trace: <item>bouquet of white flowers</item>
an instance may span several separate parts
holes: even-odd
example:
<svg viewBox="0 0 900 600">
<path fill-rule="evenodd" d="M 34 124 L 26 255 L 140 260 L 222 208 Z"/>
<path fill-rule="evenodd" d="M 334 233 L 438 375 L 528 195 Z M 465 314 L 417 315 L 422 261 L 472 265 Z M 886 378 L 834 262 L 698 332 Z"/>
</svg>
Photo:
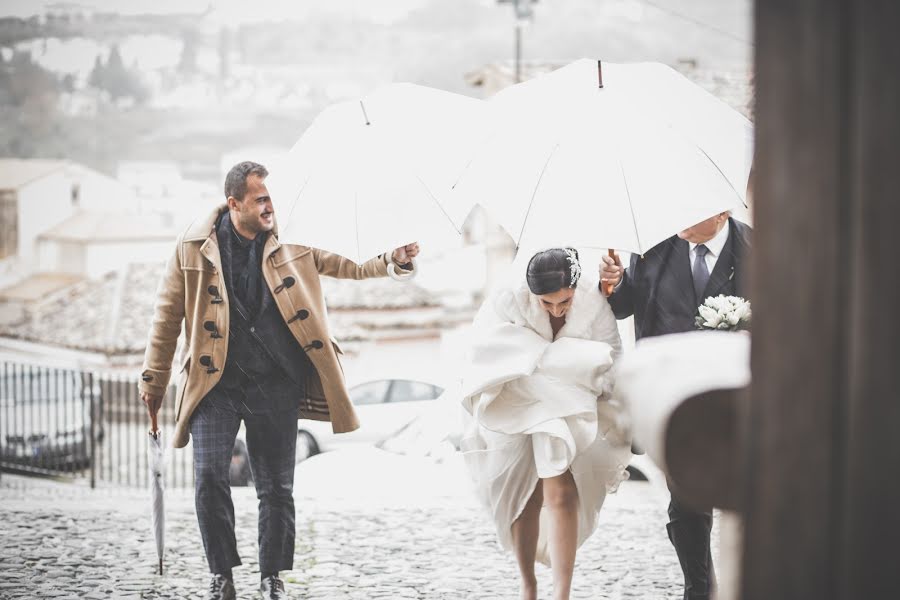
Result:
<svg viewBox="0 0 900 600">
<path fill-rule="evenodd" d="M 708 297 L 698 309 L 699 314 L 694 321 L 698 329 L 733 331 L 749 329 L 751 317 L 750 302 L 741 297 L 720 295 L 715 297 Z"/>
</svg>

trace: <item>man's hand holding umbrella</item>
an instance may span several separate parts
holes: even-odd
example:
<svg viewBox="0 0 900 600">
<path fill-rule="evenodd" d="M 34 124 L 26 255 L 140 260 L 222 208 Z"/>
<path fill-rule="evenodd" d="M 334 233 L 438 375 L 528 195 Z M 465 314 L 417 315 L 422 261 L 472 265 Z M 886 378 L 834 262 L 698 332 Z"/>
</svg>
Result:
<svg viewBox="0 0 900 600">
<path fill-rule="evenodd" d="M 163 395 L 157 395 L 146 392 L 141 393 L 141 399 L 145 404 L 152 419 L 155 421 L 155 417 L 158 413 L 161 407 L 163 399 Z"/>
<path fill-rule="evenodd" d="M 622 279 L 624 271 L 619 254 L 611 251 L 611 255 L 605 255 L 601 257 L 600 271 L 601 291 L 605 296 L 609 296 Z"/>
<path fill-rule="evenodd" d="M 413 259 L 417 257 L 420 251 L 419 243 L 415 242 L 414 243 L 399 247 L 394 250 L 391 257 L 392 262 L 397 266 L 406 270 L 408 270 L 412 267 Z"/>
</svg>

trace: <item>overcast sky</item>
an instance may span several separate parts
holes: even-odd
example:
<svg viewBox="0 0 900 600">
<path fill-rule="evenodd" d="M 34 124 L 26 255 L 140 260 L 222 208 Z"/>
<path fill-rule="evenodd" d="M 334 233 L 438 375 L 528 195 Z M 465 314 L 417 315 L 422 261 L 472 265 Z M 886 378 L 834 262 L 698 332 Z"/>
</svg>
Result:
<svg viewBox="0 0 900 600">
<path fill-rule="evenodd" d="M 245 0 L 135 0 L 81 0 L 77 2 L 61 2 L 57 0 L 0 0 L 0 14 L 7 16 L 27 17 L 53 10 L 54 6 L 77 5 L 104 12 L 112 12 L 122 14 L 144 14 L 201 13 L 211 6 L 216 14 L 224 20 L 242 22 L 271 19 L 299 19 L 312 12 L 323 13 L 354 14 L 379 22 L 387 23 L 404 16 L 425 0 L 311 0 L 295 1 L 273 0 L 254 0 L 251 5 Z"/>
</svg>

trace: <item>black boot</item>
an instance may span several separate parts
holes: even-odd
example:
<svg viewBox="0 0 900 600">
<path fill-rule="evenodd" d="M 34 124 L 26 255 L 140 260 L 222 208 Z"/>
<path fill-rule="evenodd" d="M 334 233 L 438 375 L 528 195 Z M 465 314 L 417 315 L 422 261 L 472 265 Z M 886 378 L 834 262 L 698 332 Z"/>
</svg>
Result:
<svg viewBox="0 0 900 600">
<path fill-rule="evenodd" d="M 285 590 L 283 581 L 276 574 L 266 576 L 261 580 L 260 589 L 260 597 L 264 600 L 290 600 Z"/>
<path fill-rule="evenodd" d="M 236 600 L 236 592 L 232 580 L 225 576 L 220 574 L 214 574 L 211 579 L 205 600 Z"/>
</svg>

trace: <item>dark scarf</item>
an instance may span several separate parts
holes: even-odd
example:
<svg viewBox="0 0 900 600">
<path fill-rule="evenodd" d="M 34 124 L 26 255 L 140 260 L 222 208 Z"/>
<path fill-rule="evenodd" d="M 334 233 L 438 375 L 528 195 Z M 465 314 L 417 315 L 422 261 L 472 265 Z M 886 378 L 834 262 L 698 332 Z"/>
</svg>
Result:
<svg viewBox="0 0 900 600">
<path fill-rule="evenodd" d="M 259 312 L 261 305 L 263 279 L 261 275 L 261 267 L 263 251 L 268 235 L 263 233 L 258 234 L 255 239 L 249 240 L 240 235 L 234 228 L 230 215 L 227 210 L 222 216 L 217 227 L 217 238 L 219 242 L 227 286 L 248 320 L 252 321 Z"/>
</svg>

